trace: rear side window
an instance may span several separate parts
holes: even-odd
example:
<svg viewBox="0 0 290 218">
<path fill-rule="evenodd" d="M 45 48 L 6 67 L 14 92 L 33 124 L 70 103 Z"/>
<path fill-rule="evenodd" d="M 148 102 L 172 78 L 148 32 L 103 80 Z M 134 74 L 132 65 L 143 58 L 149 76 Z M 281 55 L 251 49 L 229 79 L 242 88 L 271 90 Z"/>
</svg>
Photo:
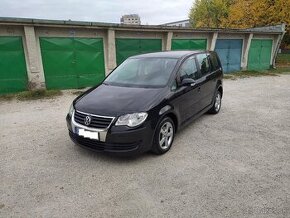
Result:
<svg viewBox="0 0 290 218">
<path fill-rule="evenodd" d="M 182 64 L 182 65 L 180 69 L 180 77 L 181 81 L 185 78 L 199 79 L 198 78 L 198 70 L 196 65 L 195 58 L 193 57 L 189 58 Z"/>
<path fill-rule="evenodd" d="M 196 57 L 199 64 L 200 71 L 202 75 L 203 76 L 209 73 L 210 72 L 210 68 L 209 55 L 207 54 L 197 54 Z"/>
<path fill-rule="evenodd" d="M 214 71 L 219 69 L 220 67 L 219 61 L 216 52 L 215 54 L 214 52 L 210 54 L 210 58 L 212 65 L 212 70 Z"/>
</svg>

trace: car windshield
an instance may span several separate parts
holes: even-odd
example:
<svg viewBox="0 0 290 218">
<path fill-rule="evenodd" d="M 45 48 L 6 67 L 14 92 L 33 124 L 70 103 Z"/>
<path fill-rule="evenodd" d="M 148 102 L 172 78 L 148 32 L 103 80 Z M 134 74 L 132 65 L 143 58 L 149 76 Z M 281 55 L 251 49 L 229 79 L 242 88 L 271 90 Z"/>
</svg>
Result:
<svg viewBox="0 0 290 218">
<path fill-rule="evenodd" d="M 125 61 L 119 66 L 108 76 L 104 82 L 104 84 L 124 86 L 141 87 L 162 87 L 166 85 L 175 66 L 178 60 L 179 59 L 167 58 L 130 58 Z"/>
</svg>

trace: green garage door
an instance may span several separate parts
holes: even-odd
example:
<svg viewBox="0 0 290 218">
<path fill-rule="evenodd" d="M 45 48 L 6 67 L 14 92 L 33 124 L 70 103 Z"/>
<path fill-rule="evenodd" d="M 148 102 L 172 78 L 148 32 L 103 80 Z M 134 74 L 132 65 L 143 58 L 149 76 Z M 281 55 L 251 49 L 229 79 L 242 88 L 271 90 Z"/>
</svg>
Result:
<svg viewBox="0 0 290 218">
<path fill-rule="evenodd" d="M 98 38 L 57 38 L 54 37 L 50 38 L 40 38 L 40 43 L 44 70 L 46 83 L 46 87 L 49 89 L 57 89 L 80 88 L 96 85 L 102 81 L 105 75 L 104 59 L 103 40 Z"/>
<path fill-rule="evenodd" d="M 22 37 L 0 37 L 0 94 L 5 93 L 9 93 L 22 91 L 27 89 L 27 76 L 26 65 L 23 47 L 22 42 Z"/>
<path fill-rule="evenodd" d="M 118 38 L 120 39 L 116 39 L 116 54 L 117 62 L 118 66 L 120 64 L 129 57 L 135 55 L 144 53 L 157 52 L 162 50 L 162 40 L 160 39 L 127 39 L 122 39 Z"/>
<path fill-rule="evenodd" d="M 269 69 L 270 67 L 271 56 L 272 48 L 272 40 L 254 39 L 252 39 L 250 48 L 249 52 L 248 63 L 248 69 L 251 70 L 262 70 Z"/>
<path fill-rule="evenodd" d="M 205 39 L 172 39 L 172 43 L 171 48 L 172 46 L 171 50 L 205 50 L 207 46 L 207 40 Z"/>
</svg>

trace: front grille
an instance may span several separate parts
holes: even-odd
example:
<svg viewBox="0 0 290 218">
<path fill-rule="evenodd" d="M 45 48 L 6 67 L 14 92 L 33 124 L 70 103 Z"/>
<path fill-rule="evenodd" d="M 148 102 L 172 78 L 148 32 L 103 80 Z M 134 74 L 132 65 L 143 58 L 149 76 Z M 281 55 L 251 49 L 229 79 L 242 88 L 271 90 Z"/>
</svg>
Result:
<svg viewBox="0 0 290 218">
<path fill-rule="evenodd" d="M 70 136 L 74 142 L 83 146 L 93 149 L 97 151 L 128 151 L 137 149 L 140 142 L 133 143 L 127 144 L 117 144 L 107 143 L 96 140 L 85 138 L 81 136 L 78 136 L 78 135 L 71 132 L 69 132 Z"/>
<path fill-rule="evenodd" d="M 74 116 L 74 121 L 82 125 L 94 128 L 100 129 L 104 129 L 108 128 L 113 120 L 113 118 L 109 117 L 104 117 L 96 115 L 89 115 L 81 112 L 75 111 Z M 85 120 L 86 116 L 90 116 L 91 117 L 91 121 L 89 125 L 87 125 L 85 124 Z"/>
</svg>

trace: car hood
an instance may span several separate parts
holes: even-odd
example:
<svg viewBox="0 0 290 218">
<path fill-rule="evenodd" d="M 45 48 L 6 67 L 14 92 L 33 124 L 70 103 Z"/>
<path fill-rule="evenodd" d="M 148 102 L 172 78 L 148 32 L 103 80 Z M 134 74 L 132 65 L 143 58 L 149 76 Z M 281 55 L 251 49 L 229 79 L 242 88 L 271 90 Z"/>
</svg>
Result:
<svg viewBox="0 0 290 218">
<path fill-rule="evenodd" d="M 101 115 L 108 116 L 118 116 L 129 113 L 139 112 L 143 112 L 147 111 L 162 100 L 162 97 L 164 92 L 164 88 L 144 88 L 126 87 L 114 86 L 102 84 L 86 94 L 76 101 L 75 105 L 75 109 L 83 112 Z"/>
</svg>

